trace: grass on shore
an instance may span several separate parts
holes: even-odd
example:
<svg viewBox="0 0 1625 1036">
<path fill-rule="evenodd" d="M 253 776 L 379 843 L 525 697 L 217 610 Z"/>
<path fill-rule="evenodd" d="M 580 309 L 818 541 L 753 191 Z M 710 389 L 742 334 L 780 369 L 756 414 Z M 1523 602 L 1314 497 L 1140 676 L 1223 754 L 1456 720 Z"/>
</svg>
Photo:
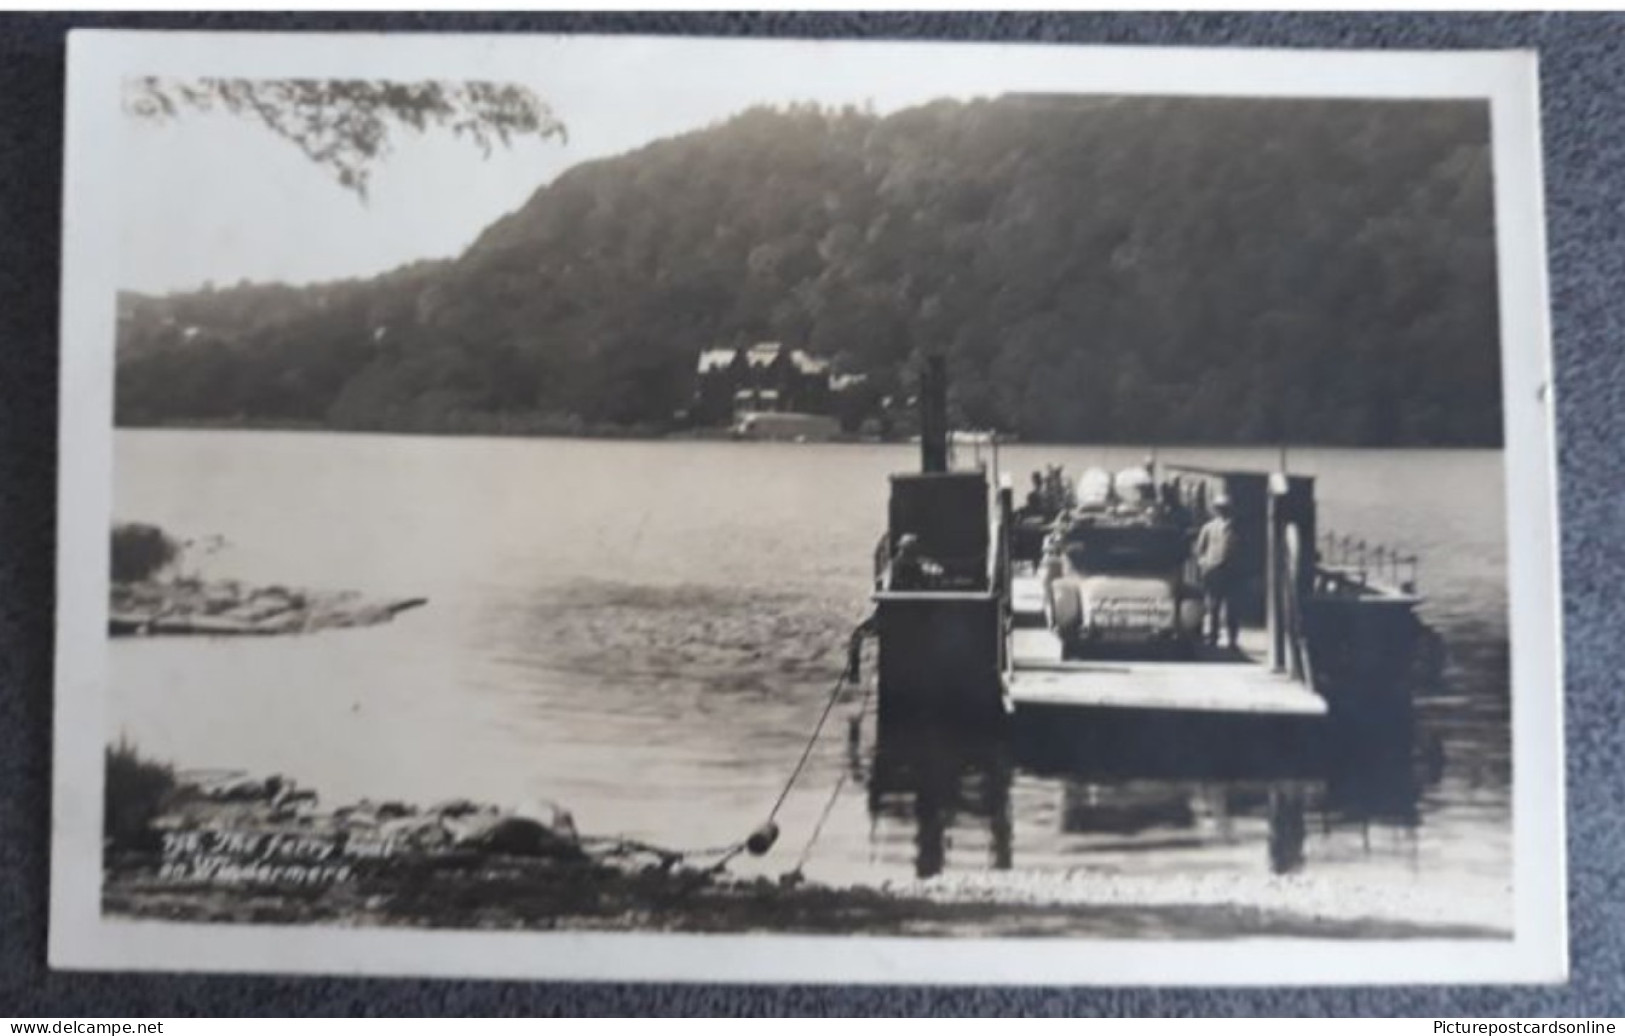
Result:
<svg viewBox="0 0 1625 1036">
<path fill-rule="evenodd" d="M 154 841 L 153 821 L 160 815 L 178 785 L 172 767 L 146 758 L 122 736 L 117 743 L 108 746 L 105 751 L 104 792 L 104 837 L 115 847 L 137 849 L 149 847 Z"/>
</svg>

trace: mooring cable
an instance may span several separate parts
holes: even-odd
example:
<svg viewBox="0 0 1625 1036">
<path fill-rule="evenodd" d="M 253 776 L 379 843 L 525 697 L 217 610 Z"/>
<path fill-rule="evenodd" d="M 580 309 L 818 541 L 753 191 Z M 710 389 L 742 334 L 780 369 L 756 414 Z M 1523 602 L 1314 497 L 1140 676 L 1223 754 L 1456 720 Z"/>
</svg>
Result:
<svg viewBox="0 0 1625 1036">
<path fill-rule="evenodd" d="M 773 822 L 801 775 L 814 749 L 847 681 L 850 671 L 849 667 L 840 674 L 806 743 L 797 762 L 774 804 L 768 813 L 764 824 Z"/>
<path fill-rule="evenodd" d="M 851 775 L 851 768 L 843 768 L 793 868 L 782 877 L 798 882 L 802 879 L 805 866 L 843 789 Z M 859 707 L 857 718 L 860 722 L 866 713 L 873 686 L 866 688 Z"/>
<path fill-rule="evenodd" d="M 733 859 L 747 850 L 756 855 L 764 855 L 777 840 L 776 818 L 801 776 L 846 685 L 855 675 L 855 657 L 850 657 L 833 685 L 818 719 L 796 763 L 763 821 L 745 838 L 720 846 L 691 849 L 672 849 L 636 839 L 613 836 L 591 839 L 608 848 L 594 857 L 600 859 L 630 851 L 641 851 L 658 857 L 668 866 L 689 858 L 720 857 L 706 871 L 713 872 L 722 870 Z M 843 770 L 830 803 L 826 805 L 802 858 L 816 839 L 833 804 L 833 799 L 845 782 L 846 774 Z M 859 644 L 863 636 L 872 629 L 873 616 L 856 625 L 849 639 L 849 645 Z M 870 692 L 866 689 L 861 708 L 867 707 Z"/>
</svg>

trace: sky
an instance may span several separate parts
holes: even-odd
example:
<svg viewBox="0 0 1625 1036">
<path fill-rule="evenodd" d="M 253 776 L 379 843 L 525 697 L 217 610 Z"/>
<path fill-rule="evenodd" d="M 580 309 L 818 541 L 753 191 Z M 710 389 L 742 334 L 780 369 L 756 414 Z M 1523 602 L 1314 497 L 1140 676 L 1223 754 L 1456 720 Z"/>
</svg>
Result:
<svg viewBox="0 0 1625 1036">
<path fill-rule="evenodd" d="M 828 105 L 869 104 L 882 114 L 943 96 L 970 97 L 1003 92 L 971 71 L 911 66 L 905 77 L 876 62 L 836 60 L 827 47 L 705 50 L 640 45 L 632 39 L 612 47 L 563 48 L 548 55 L 546 71 L 521 80 L 547 102 L 568 129 L 568 142 L 529 140 L 485 158 L 477 147 L 442 134 L 394 133 L 394 150 L 374 171 L 366 201 L 256 122 L 222 114 L 187 113 L 164 124 L 125 118 L 121 163 L 121 286 L 152 294 L 242 281 L 302 283 L 372 275 L 418 259 L 456 256 L 497 218 L 520 207 L 534 191 L 574 164 L 635 149 L 645 143 L 715 123 L 753 105 L 813 101 Z"/>
</svg>

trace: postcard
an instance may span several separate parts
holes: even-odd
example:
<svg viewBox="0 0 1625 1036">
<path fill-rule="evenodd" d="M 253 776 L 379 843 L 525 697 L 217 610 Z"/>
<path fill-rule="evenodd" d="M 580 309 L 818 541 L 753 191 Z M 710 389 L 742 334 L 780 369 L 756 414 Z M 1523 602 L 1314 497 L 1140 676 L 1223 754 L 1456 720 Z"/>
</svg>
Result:
<svg viewBox="0 0 1625 1036">
<path fill-rule="evenodd" d="M 58 631 L 51 953 L 53 967 L 568 979 L 1164 985 L 1561 981 L 1566 973 L 1559 599 L 1536 56 L 699 38 L 87 31 L 71 36 L 65 171 Z"/>
</svg>

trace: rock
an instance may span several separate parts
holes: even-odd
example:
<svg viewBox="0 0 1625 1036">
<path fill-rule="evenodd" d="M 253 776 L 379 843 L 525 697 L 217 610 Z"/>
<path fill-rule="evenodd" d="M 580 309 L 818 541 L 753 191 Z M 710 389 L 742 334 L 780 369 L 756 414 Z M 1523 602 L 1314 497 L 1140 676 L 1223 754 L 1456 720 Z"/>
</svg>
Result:
<svg viewBox="0 0 1625 1036">
<path fill-rule="evenodd" d="M 167 807 L 168 812 L 151 823 L 154 830 L 195 830 L 227 833 L 300 831 L 308 837 L 330 839 L 358 858 L 377 859 L 405 853 L 431 857 L 457 850 L 482 854 L 577 861 L 586 859 L 571 813 L 550 801 L 537 801 L 510 809 L 463 799 L 447 800 L 426 811 L 400 799 L 381 802 L 364 799 L 332 809 L 318 809 L 316 791 L 302 788 L 285 775 L 253 777 L 237 772 L 195 771 L 179 776 L 179 794 Z"/>
<path fill-rule="evenodd" d="M 583 856 L 573 820 L 569 813 L 550 803 L 535 803 L 509 813 L 480 812 L 445 820 L 446 827 L 454 835 L 456 847 L 502 855 L 531 856 L 575 859 Z"/>
<path fill-rule="evenodd" d="M 380 824 L 372 804 L 364 800 L 360 803 L 339 807 L 332 812 L 333 819 L 343 826 L 354 826 L 370 828 L 375 828 Z"/>
<path fill-rule="evenodd" d="M 454 836 L 444 825 L 440 817 L 433 815 L 413 815 L 398 818 L 382 825 L 379 831 L 380 837 L 399 850 L 419 852 L 434 852 L 452 847 Z"/>
<path fill-rule="evenodd" d="M 276 796 L 275 802 L 278 807 L 294 807 L 307 806 L 314 807 L 318 798 L 315 790 L 298 788 L 289 780 Z"/>
<path fill-rule="evenodd" d="M 483 822 L 470 825 L 455 841 L 456 846 L 501 855 L 556 857 L 575 857 L 580 855 L 580 848 L 573 840 L 565 838 L 533 819 L 509 816 L 500 816 Z"/>
<path fill-rule="evenodd" d="M 151 613 L 138 613 L 114 609 L 109 616 L 109 634 L 113 636 L 137 636 L 147 634 L 153 617 Z"/>
<path fill-rule="evenodd" d="M 513 816 L 536 820 L 573 842 L 578 840 L 578 833 L 571 813 L 556 804 L 549 801 L 536 800 L 529 803 L 515 810 Z"/>
<path fill-rule="evenodd" d="M 284 614 L 292 610 L 290 602 L 282 598 L 256 596 L 224 613 L 231 618 L 240 621 L 252 623 L 259 623 Z"/>
<path fill-rule="evenodd" d="M 269 803 L 283 790 L 283 777 L 274 776 L 262 779 L 243 776 L 237 776 L 200 786 L 198 790 L 205 798 L 221 802 L 248 802 L 261 801 Z"/>
<path fill-rule="evenodd" d="M 242 597 L 238 585 L 228 582 L 211 585 L 204 590 L 202 603 L 203 611 L 210 615 L 218 615 L 233 609 L 241 602 Z"/>
<path fill-rule="evenodd" d="M 251 588 L 232 580 L 208 582 L 190 577 L 115 583 L 110 587 L 110 635 L 160 634 L 222 636 L 290 634 L 328 629 L 378 625 L 392 620 L 398 613 L 427 603 L 425 598 L 369 600 L 352 591 L 310 593 L 279 586 Z"/>
</svg>

